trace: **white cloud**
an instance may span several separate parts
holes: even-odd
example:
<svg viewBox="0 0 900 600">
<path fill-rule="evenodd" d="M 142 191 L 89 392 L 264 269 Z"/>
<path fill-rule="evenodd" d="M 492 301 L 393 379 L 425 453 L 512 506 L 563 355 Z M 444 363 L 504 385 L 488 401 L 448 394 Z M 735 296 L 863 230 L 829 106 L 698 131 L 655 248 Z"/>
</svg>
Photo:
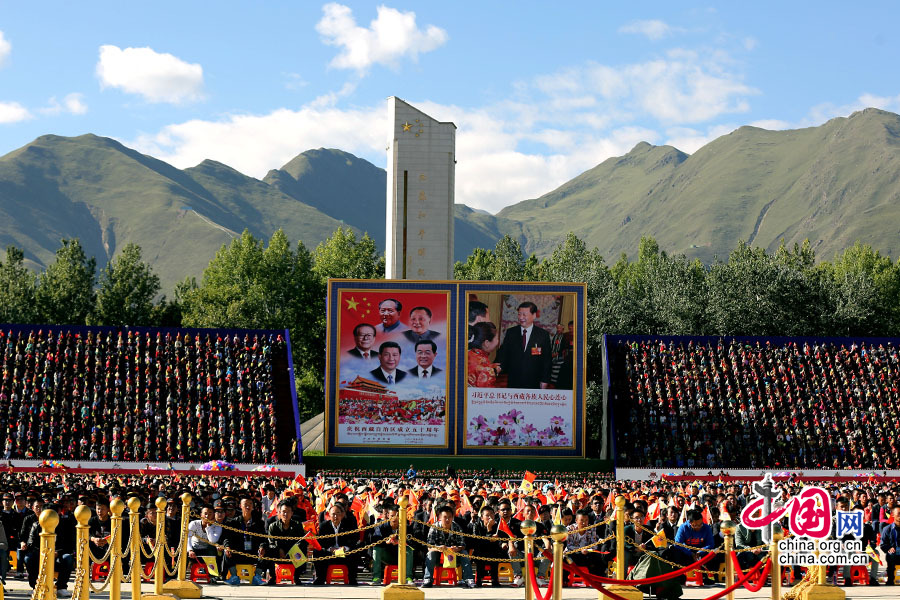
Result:
<svg viewBox="0 0 900 600">
<path fill-rule="evenodd" d="M 342 149 L 357 154 L 374 157 L 378 148 L 384 154 L 385 136 L 388 129 L 386 104 L 377 108 L 353 110 L 306 107 L 297 110 L 279 109 L 264 115 L 232 115 L 217 121 L 194 120 L 167 126 L 157 133 L 142 135 L 128 145 L 166 161 L 180 168 L 193 166 L 208 158 L 224 163 L 248 175 L 261 178 L 271 169 L 280 167 L 301 152 L 311 148 L 325 147 Z"/>
<path fill-rule="evenodd" d="M 620 33 L 637 34 L 646 36 L 649 40 L 659 40 L 673 33 L 684 31 L 680 28 L 673 27 L 663 21 L 656 19 L 651 20 L 637 20 L 622 26 L 618 29 Z"/>
<path fill-rule="evenodd" d="M 676 49 L 669 52 L 665 58 L 616 67 L 593 63 L 536 78 L 533 85 L 537 90 L 547 95 L 563 110 L 575 109 L 579 105 L 598 113 L 611 111 L 621 119 L 625 119 L 625 113 L 644 113 L 668 125 L 704 122 L 725 114 L 745 112 L 750 109 L 746 98 L 759 92 L 743 83 L 739 76 L 728 70 L 728 56 L 720 53 L 707 53 L 702 56 L 698 52 Z"/>
<path fill-rule="evenodd" d="M 116 88 L 128 93 L 140 95 L 149 102 L 180 104 L 203 99 L 203 70 L 200 64 L 186 62 L 168 53 L 159 53 L 148 47 L 122 49 L 113 45 L 102 45 L 100 49 L 96 72 L 101 84 L 101 88 Z"/>
<path fill-rule="evenodd" d="M 65 96 L 61 102 L 55 97 L 51 97 L 48 101 L 48 106 L 38 109 L 41 114 L 51 116 L 66 113 L 76 115 L 81 115 L 87 113 L 88 108 L 84 101 L 84 96 L 80 93 L 70 93 Z"/>
<path fill-rule="evenodd" d="M 751 126 L 769 130 L 783 130 L 791 128 L 791 124 L 787 121 L 776 119 L 762 119 L 750 123 Z"/>
<path fill-rule="evenodd" d="M 11 52 L 12 47 L 10 42 L 6 40 L 2 31 L 0 31 L 0 67 L 6 66 L 5 65 Z"/>
<path fill-rule="evenodd" d="M 736 129 L 736 125 L 717 125 L 707 128 L 705 132 L 693 128 L 681 127 L 676 127 L 667 129 L 666 134 L 667 138 L 664 144 L 672 146 L 686 153 L 691 154 L 695 152 L 713 140 Z"/>
<path fill-rule="evenodd" d="M 822 103 L 811 108 L 807 118 L 801 122 L 801 126 L 819 125 L 833 118 L 847 116 L 854 112 L 869 108 L 876 108 L 893 112 L 900 112 L 900 95 L 894 96 L 879 96 L 868 93 L 863 93 L 854 101 L 841 105 L 830 103 Z"/>
<path fill-rule="evenodd" d="M 0 102 L 0 124 L 10 124 L 30 119 L 32 118 L 32 114 L 23 106 L 16 102 Z"/>
<path fill-rule="evenodd" d="M 462 107 L 410 99 L 415 106 L 440 121 L 453 121 L 457 126 L 456 201 L 493 212 L 522 199 L 538 197 L 606 159 L 626 153 L 641 140 L 657 144 L 665 140 L 690 153 L 733 127 L 716 123 L 721 116 L 746 110 L 748 97 L 757 92 L 741 82 L 726 54 L 675 50 L 654 61 L 616 66 L 589 63 L 512 84 L 513 98 L 480 107 Z M 296 110 L 279 109 L 266 114 L 229 115 L 214 121 L 195 120 L 169 126 L 126 143 L 184 169 L 210 157 L 255 177 L 263 177 L 268 170 L 279 167 L 304 150 L 323 146 L 344 149 L 383 167 L 388 126 L 386 105 L 379 103 L 370 107 L 343 108 L 338 101 L 354 91 L 356 79 L 335 92 L 324 94 Z"/>
<path fill-rule="evenodd" d="M 331 62 L 332 67 L 344 69 L 352 69 L 363 72 L 375 63 L 396 68 L 402 58 L 407 57 L 415 62 L 419 54 L 429 52 L 443 45 L 449 39 L 445 30 L 430 24 L 423 30 L 417 26 L 415 12 L 401 12 L 383 5 L 378 7 L 376 19 L 372 20 L 368 28 L 357 25 L 351 9 L 341 4 L 330 3 L 323 6 L 324 17 L 317 23 L 316 28 L 326 44 L 341 48 L 340 52 Z"/>
</svg>

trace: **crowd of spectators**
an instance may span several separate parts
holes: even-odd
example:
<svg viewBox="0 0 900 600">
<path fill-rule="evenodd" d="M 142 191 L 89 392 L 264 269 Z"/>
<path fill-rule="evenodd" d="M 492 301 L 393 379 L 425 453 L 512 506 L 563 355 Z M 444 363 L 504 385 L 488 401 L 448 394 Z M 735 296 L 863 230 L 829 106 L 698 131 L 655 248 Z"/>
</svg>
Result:
<svg viewBox="0 0 900 600">
<path fill-rule="evenodd" d="M 148 331 L 53 328 L 0 331 L 0 456 L 7 458 L 121 461 L 200 461 L 217 460 L 277 464 L 276 403 L 272 357 L 286 352 L 283 336 L 254 333 L 239 335 L 212 332 Z"/>
<path fill-rule="evenodd" d="M 612 379 L 610 404 L 616 419 L 616 457 L 618 466 L 683 468 L 767 468 L 779 470 L 798 468 L 841 469 L 894 469 L 900 464 L 895 432 L 900 406 L 900 360 L 896 346 L 889 342 L 742 341 L 738 340 L 696 341 L 688 338 L 680 341 L 633 341 L 611 348 Z"/>
<path fill-rule="evenodd" d="M 649 481 L 616 481 L 608 476 L 564 477 L 558 481 L 536 481 L 533 492 L 511 487 L 502 479 L 453 479 L 448 477 L 328 478 L 319 475 L 306 481 L 264 477 L 228 477 L 155 475 L 117 476 L 29 473 L 0 473 L 3 535 L 9 549 L 19 551 L 19 573 L 33 584 L 37 575 L 37 515 L 46 507 L 62 514 L 57 537 L 59 590 L 65 590 L 74 559 L 74 510 L 77 505 L 87 505 L 94 513 L 89 525 L 94 555 L 104 555 L 111 530 L 110 501 L 135 497 L 141 501 L 140 537 L 147 546 L 155 539 L 155 498 L 168 498 L 164 530 L 170 551 L 179 545 L 181 493 L 193 495 L 187 542 L 191 562 L 207 557 L 217 562 L 217 582 L 239 585 L 235 565 L 257 562 L 253 583 L 275 585 L 274 563 L 291 561 L 289 554 L 295 544 L 312 556 L 327 559 L 296 570 L 294 583 L 323 584 L 329 564 L 347 565 L 351 585 L 363 577 L 381 585 L 385 565 L 398 565 L 399 499 L 407 495 L 412 503 L 406 581 L 432 586 L 443 549 L 454 551 L 463 573 L 462 588 L 484 584 L 499 585 L 496 559 L 522 559 L 524 547 L 510 538 L 520 538 L 523 519 L 536 521 L 538 538 L 545 537 L 557 519 L 571 531 L 566 544 L 574 563 L 602 576 L 616 548 L 611 541 L 596 544 L 615 531 L 615 523 L 605 523 L 613 514 L 613 497 L 625 495 L 626 561 L 633 566 L 645 552 L 653 552 L 652 533 L 665 530 L 665 538 L 695 546 L 697 553 L 669 543 L 666 556 L 675 563 L 690 564 L 700 553 L 721 546 L 720 522 L 736 518 L 751 499 L 749 482 L 720 483 Z M 865 544 L 881 550 L 890 573 L 899 561 L 900 487 L 894 480 L 839 482 L 804 482 L 824 486 L 838 508 L 864 510 Z M 758 533 L 738 530 L 736 547 L 744 569 L 764 557 Z M 798 480 L 778 484 L 782 501 L 800 492 Z M 540 539 L 535 560 L 539 579 L 546 575 L 549 565 L 538 552 L 549 542 Z M 514 587 L 522 584 L 521 564 L 513 561 Z M 317 546 L 304 537 L 310 532 L 322 537 Z M 356 531 L 360 524 L 377 524 L 360 535 Z M 872 562 L 872 580 L 878 583 L 879 566 Z M 364 552 L 357 549 L 378 543 Z M 124 540 L 131 535 L 125 525 Z M 844 572 L 844 585 L 851 584 Z"/>
</svg>

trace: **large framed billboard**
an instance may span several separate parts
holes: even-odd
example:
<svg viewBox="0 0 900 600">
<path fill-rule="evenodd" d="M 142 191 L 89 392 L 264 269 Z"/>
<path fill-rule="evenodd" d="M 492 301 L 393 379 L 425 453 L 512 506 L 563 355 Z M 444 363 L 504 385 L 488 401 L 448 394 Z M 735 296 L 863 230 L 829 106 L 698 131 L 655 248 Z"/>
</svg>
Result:
<svg viewBox="0 0 900 600">
<path fill-rule="evenodd" d="M 424 282 L 396 280 L 333 280 L 329 280 L 326 391 L 327 454 L 449 454 L 479 456 L 531 455 L 538 456 L 584 456 L 585 285 L 572 283 Z"/>
</svg>

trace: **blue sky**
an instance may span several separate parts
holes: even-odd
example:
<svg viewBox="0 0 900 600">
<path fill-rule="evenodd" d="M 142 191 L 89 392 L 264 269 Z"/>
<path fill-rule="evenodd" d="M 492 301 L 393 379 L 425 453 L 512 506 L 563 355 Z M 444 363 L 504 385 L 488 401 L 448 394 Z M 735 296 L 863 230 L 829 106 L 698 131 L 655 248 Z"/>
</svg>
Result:
<svg viewBox="0 0 900 600">
<path fill-rule="evenodd" d="M 13 150 L 43 134 L 78 135 L 88 132 L 110 137 L 184 169 L 210 157 L 257 178 L 308 148 L 335 147 L 357 154 L 383 167 L 388 134 L 386 98 L 395 94 L 437 118 L 457 124 L 457 201 L 493 212 L 509 204 L 546 193 L 581 172 L 646 140 L 692 152 L 708 141 L 748 123 L 773 129 L 813 126 L 871 105 L 900 113 L 899 38 L 892 30 L 900 19 L 900 3 L 874 2 L 851 8 L 845 3 L 634 3 L 572 2 L 555 7 L 540 2 L 367 3 L 251 2 L 0 2 L 0 155 Z"/>
</svg>

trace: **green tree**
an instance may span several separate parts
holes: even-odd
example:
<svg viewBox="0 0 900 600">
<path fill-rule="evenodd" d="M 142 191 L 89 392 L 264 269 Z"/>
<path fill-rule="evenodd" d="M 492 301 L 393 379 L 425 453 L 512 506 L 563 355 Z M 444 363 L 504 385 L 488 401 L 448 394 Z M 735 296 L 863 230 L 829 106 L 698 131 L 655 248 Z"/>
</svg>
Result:
<svg viewBox="0 0 900 600">
<path fill-rule="evenodd" d="M 84 325 L 95 305 L 95 294 L 94 287 L 96 276 L 96 260 L 92 257 L 88 260 L 78 238 L 62 239 L 62 246 L 56 251 L 56 260 L 39 276 L 35 296 L 37 311 L 37 319 L 48 323 L 59 324 Z"/>
<path fill-rule="evenodd" d="M 36 316 L 35 307 L 35 295 L 36 279 L 34 275 L 24 264 L 24 254 L 22 250 L 13 246 L 8 246 L 6 250 L 6 262 L 0 262 L 0 323 L 29 323 L 34 322 Z"/>
<path fill-rule="evenodd" d="M 357 240 L 355 232 L 350 227 L 337 229 L 332 237 L 320 243 L 316 248 L 313 255 L 315 273 L 325 282 L 329 278 L 374 279 L 384 278 L 385 260 L 383 255 L 379 255 L 375 242 L 365 233 L 361 239 Z"/>
<path fill-rule="evenodd" d="M 783 335 L 790 336 L 823 334 L 822 307 L 826 297 L 819 274 L 814 267 L 814 255 L 808 245 L 796 245 L 792 250 L 782 247 L 774 254 L 767 253 L 764 249 L 752 247 L 742 241 L 731 254 L 727 263 L 719 262 L 712 266 L 708 280 L 710 325 L 715 333 L 727 335 Z"/>
<path fill-rule="evenodd" d="M 509 235 L 504 235 L 497 243 L 494 250 L 476 249 L 465 262 L 457 262 L 454 266 L 454 277 L 458 280 L 515 281 L 531 281 L 539 279 L 540 263 L 536 256 L 532 255 L 526 258 L 520 243 Z"/>
<path fill-rule="evenodd" d="M 823 263 L 819 269 L 828 286 L 829 297 L 832 307 L 830 329 L 834 335 L 896 335 L 900 329 L 900 270 L 891 260 L 869 246 L 858 242 L 836 257 L 833 263 Z"/>
<path fill-rule="evenodd" d="M 454 278 L 457 280 L 468 280 L 472 281 L 485 280 L 490 280 L 493 275 L 494 256 L 492 251 L 479 248 L 475 248 L 472 253 L 465 262 L 457 261 L 454 266 Z"/>
<path fill-rule="evenodd" d="M 282 230 L 275 231 L 267 248 L 246 229 L 241 236 L 221 248 L 205 270 L 200 285 L 193 285 L 189 282 L 180 285 L 177 296 L 181 296 L 183 304 L 183 321 L 186 326 L 203 327 L 268 328 L 276 329 L 297 327 L 305 324 L 306 318 L 314 309 L 311 301 L 319 291 L 315 278 L 312 274 L 312 262 L 308 250 L 299 242 L 296 251 L 291 250 L 288 240 Z"/>
<path fill-rule="evenodd" d="M 128 325 L 149 325 L 153 323 L 154 298 L 160 290 L 160 281 L 150 265 L 142 260 L 142 252 L 140 247 L 132 242 L 123 247 L 121 254 L 111 260 L 101 272 L 96 308 L 90 320 L 95 324 L 123 326 Z"/>
</svg>

